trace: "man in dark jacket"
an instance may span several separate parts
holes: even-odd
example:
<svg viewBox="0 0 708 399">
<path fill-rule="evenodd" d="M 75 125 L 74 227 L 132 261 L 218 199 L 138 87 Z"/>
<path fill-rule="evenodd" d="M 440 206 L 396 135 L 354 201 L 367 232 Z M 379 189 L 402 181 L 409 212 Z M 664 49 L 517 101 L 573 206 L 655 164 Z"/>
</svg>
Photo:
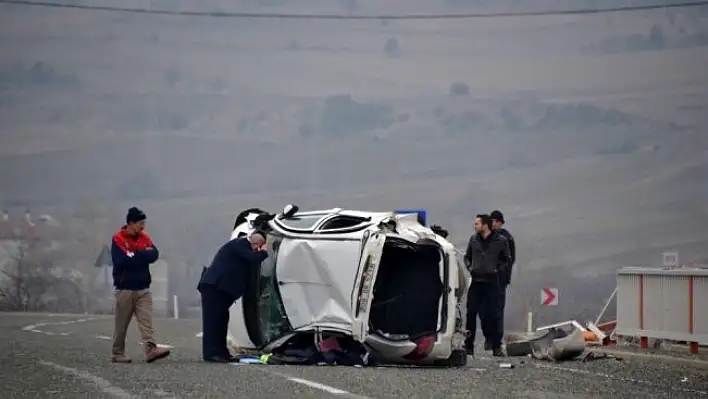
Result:
<svg viewBox="0 0 708 399">
<path fill-rule="evenodd" d="M 512 272 L 516 257 L 516 250 L 515 241 L 510 232 L 503 227 L 505 221 L 503 213 L 499 210 L 495 210 L 491 213 L 492 225 L 492 229 L 497 232 L 507 240 L 509 246 L 510 260 L 508 269 L 501 281 L 501 286 L 498 307 L 499 305 L 499 330 L 503 335 L 504 329 L 504 324 L 506 296 L 507 287 L 509 286 L 511 282 Z"/>
<path fill-rule="evenodd" d="M 112 237 L 111 255 L 113 266 L 113 277 L 116 301 L 115 310 L 115 326 L 112 351 L 112 361 L 118 363 L 128 363 L 132 361 L 125 353 L 125 341 L 128 327 L 133 316 L 135 315 L 144 345 L 147 362 L 152 362 L 169 355 L 171 351 L 159 349 L 153 336 L 152 313 L 152 296 L 150 290 L 151 278 L 150 265 L 158 260 L 159 252 L 150 238 L 144 231 L 146 218 L 145 214 L 137 208 L 131 207 L 126 217 L 126 225 Z"/>
<path fill-rule="evenodd" d="M 259 266 L 262 261 L 267 258 L 265 234 L 261 233 L 255 233 L 249 236 L 232 240 L 223 245 L 215 255 L 210 266 L 204 269 L 198 287 L 201 294 L 203 327 L 203 359 L 208 362 L 224 363 L 234 361 L 227 347 L 227 338 L 229 318 L 229 307 L 245 294 L 250 277 L 252 269 Z"/>
<path fill-rule="evenodd" d="M 468 353 L 473 354 L 476 331 L 476 319 L 479 314 L 483 333 L 492 346 L 493 356 L 502 356 L 501 346 L 502 334 L 499 330 L 498 315 L 498 304 L 501 278 L 506 272 L 510 259 L 508 244 L 505 238 L 493 231 L 491 217 L 485 214 L 477 216 L 475 220 L 475 234 L 470 238 L 464 258 L 465 264 L 470 272 L 472 280 L 468 293 L 467 308 L 467 323 L 468 337 L 466 341 L 466 346 Z"/>
</svg>

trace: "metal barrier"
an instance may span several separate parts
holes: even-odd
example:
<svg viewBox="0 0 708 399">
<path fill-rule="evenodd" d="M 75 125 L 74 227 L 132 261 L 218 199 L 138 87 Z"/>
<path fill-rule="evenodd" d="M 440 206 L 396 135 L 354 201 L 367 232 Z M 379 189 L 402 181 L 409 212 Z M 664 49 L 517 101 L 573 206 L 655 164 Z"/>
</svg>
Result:
<svg viewBox="0 0 708 399">
<path fill-rule="evenodd" d="M 682 341 L 689 343 L 691 353 L 698 353 L 699 344 L 708 344 L 708 269 L 681 268 L 673 269 L 627 267 L 619 270 L 617 274 L 617 335 L 640 337 L 641 347 L 648 348 L 648 338 Z"/>
</svg>

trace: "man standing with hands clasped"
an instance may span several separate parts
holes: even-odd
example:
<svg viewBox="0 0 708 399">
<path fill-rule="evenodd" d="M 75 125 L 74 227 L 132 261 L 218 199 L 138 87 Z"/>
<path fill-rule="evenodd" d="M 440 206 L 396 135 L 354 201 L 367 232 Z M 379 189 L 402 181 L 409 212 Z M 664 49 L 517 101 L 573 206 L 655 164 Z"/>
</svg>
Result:
<svg viewBox="0 0 708 399">
<path fill-rule="evenodd" d="M 492 230 L 492 221 L 489 215 L 484 214 L 476 216 L 475 223 L 475 234 L 470 238 L 464 260 L 466 266 L 470 272 L 472 280 L 468 293 L 467 306 L 467 324 L 468 336 L 466 342 L 466 349 L 469 354 L 473 354 L 477 322 L 477 315 L 481 316 L 482 330 L 485 336 L 490 343 L 494 356 L 504 356 L 501 347 L 503 331 L 499 331 L 499 316 L 498 305 L 502 281 L 507 272 L 510 262 L 510 256 L 508 243 L 506 239 L 498 233 Z"/>
<path fill-rule="evenodd" d="M 203 361 L 217 363 L 226 363 L 236 361 L 231 355 L 227 347 L 227 338 L 229 318 L 229 308 L 246 293 L 252 271 L 256 268 L 267 258 L 265 233 L 255 232 L 249 236 L 233 239 L 223 245 L 217 252 L 212 261 L 210 266 L 204 269 L 197 288 L 201 294 L 203 335 Z"/>
<path fill-rule="evenodd" d="M 125 354 L 125 341 L 128 327 L 133 316 L 135 316 L 145 348 L 146 359 L 148 363 L 168 356 L 171 351 L 159 349 L 155 341 L 152 322 L 153 306 L 152 295 L 150 291 L 151 277 L 149 266 L 158 260 L 159 253 L 149 236 L 145 232 L 146 214 L 135 207 L 131 207 L 128 212 L 126 218 L 126 224 L 113 236 L 111 251 L 115 292 L 115 326 L 112 351 L 112 361 L 116 363 L 131 363 L 132 359 Z"/>
</svg>

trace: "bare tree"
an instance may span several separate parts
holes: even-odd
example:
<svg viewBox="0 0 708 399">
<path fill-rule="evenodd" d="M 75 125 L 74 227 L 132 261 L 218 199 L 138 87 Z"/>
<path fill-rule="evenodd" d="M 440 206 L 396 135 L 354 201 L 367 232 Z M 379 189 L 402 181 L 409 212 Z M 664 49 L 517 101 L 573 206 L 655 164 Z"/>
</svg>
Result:
<svg viewBox="0 0 708 399">
<path fill-rule="evenodd" d="M 102 285 L 98 287 L 96 283 L 97 275 L 103 271 L 94 265 L 97 256 L 107 240 L 104 227 L 105 221 L 99 210 L 84 204 L 77 215 L 64 215 L 61 223 L 55 222 L 53 226 L 41 221 L 32 226 L 26 223 L 14 224 L 0 240 L 4 254 L 0 253 L 0 309 L 20 311 L 50 310 L 60 312 L 75 312 L 86 313 L 95 311 L 97 307 L 105 306 L 100 299 L 107 299 L 110 294 L 108 289 Z"/>
<path fill-rule="evenodd" d="M 56 278 L 52 273 L 52 261 L 44 255 L 43 242 L 37 238 L 23 238 L 13 241 L 14 245 L 8 245 L 11 259 L 1 272 L 0 283 L 0 308 L 16 311 L 34 311 L 42 309 L 50 289 L 56 283 Z"/>
</svg>

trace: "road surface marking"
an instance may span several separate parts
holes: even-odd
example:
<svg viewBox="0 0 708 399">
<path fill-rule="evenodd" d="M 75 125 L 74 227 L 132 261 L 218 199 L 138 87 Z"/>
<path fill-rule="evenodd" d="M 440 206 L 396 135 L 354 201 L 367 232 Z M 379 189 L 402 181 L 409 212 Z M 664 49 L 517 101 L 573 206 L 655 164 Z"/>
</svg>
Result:
<svg viewBox="0 0 708 399">
<path fill-rule="evenodd" d="M 573 368 L 563 367 L 541 364 L 535 364 L 534 366 L 538 368 L 552 370 L 569 372 L 573 373 L 593 376 L 623 382 L 627 382 L 651 386 L 656 386 L 657 384 L 650 381 L 631 378 L 614 376 L 609 374 L 601 373 Z M 677 387 L 673 384 L 671 390 L 708 396 L 708 391 L 703 391 Z"/>
<path fill-rule="evenodd" d="M 59 322 L 50 322 L 38 323 L 25 326 L 21 329 L 24 331 L 27 331 L 35 333 L 39 333 L 50 336 L 58 335 L 61 336 L 67 336 L 71 334 L 70 332 L 65 332 L 61 333 L 57 332 L 49 332 L 38 329 L 41 327 L 50 326 L 59 326 L 85 322 L 95 320 L 98 318 L 83 318 L 79 319 Z"/>
<path fill-rule="evenodd" d="M 97 335 L 96 337 L 95 335 L 95 338 L 105 340 L 112 340 L 112 337 L 108 336 L 101 335 Z"/>
<path fill-rule="evenodd" d="M 332 394 L 341 397 L 352 399 L 374 399 L 369 397 L 356 394 L 337 388 L 313 381 L 295 377 L 282 373 L 273 371 L 263 367 L 256 366 L 251 369 L 253 369 L 261 371 L 268 374 L 278 376 L 292 382 L 310 387 L 314 389 Z M 242 365 L 238 363 L 231 363 L 231 365 L 235 366 Z"/>
<path fill-rule="evenodd" d="M 308 386 L 312 388 L 320 390 L 336 395 L 348 394 L 348 392 L 332 387 L 326 385 L 311 381 L 299 378 L 293 377 L 288 377 L 287 380 Z"/>
<path fill-rule="evenodd" d="M 112 397 L 119 399 L 132 399 L 137 398 L 137 396 L 129 393 L 120 388 L 113 385 L 108 381 L 100 377 L 96 376 L 84 371 L 50 362 L 42 360 L 40 360 L 38 364 L 69 374 L 94 385 L 104 393 Z"/>
</svg>

